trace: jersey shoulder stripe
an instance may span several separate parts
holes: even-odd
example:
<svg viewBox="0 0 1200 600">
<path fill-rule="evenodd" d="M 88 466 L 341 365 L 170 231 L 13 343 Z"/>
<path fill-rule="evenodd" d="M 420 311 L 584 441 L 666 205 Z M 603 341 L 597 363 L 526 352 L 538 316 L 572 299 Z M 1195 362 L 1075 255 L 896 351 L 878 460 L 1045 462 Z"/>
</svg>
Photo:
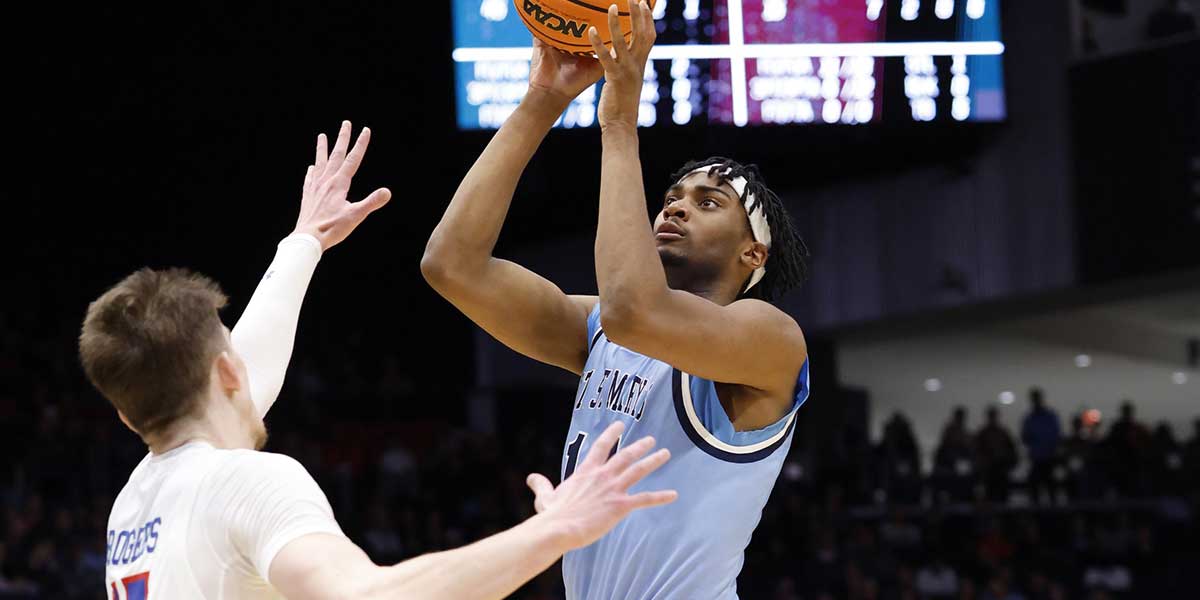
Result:
<svg viewBox="0 0 1200 600">
<path fill-rule="evenodd" d="M 777 423 L 762 430 L 763 435 L 752 443 L 738 444 L 721 439 L 704 421 L 696 411 L 696 399 L 693 394 L 693 381 L 707 385 L 711 392 L 711 398 L 703 398 L 704 401 L 717 402 L 711 382 L 692 376 L 677 369 L 672 369 L 672 397 L 675 411 L 681 427 L 694 444 L 711 456 L 728 462 L 741 463 L 757 462 L 769 456 L 789 439 L 794 428 L 798 409 L 808 398 L 808 365 L 806 361 L 797 380 L 794 401 L 791 411 Z M 724 409 L 714 409 L 713 413 L 725 417 Z M 729 430 L 733 426 L 727 423 Z"/>
</svg>

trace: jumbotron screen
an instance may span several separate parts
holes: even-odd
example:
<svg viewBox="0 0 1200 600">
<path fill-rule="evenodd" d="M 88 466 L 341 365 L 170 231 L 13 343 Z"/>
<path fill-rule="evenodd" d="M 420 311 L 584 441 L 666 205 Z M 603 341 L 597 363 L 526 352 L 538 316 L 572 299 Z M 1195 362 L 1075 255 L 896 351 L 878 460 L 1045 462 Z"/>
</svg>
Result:
<svg viewBox="0 0 1200 600">
<path fill-rule="evenodd" d="M 1005 117 L 1002 66 L 1004 46 L 1000 38 L 999 0 L 659 0 L 653 10 L 659 34 L 645 76 L 639 120 L 643 127 L 673 127 L 699 123 L 742 127 L 807 124 L 998 121 Z M 462 129 L 495 129 L 514 111 L 526 90 L 532 40 L 517 11 L 538 11 L 538 0 L 452 0 L 458 125 Z M 594 126 L 600 84 L 581 94 L 563 114 L 556 126 L 567 128 Z"/>
</svg>

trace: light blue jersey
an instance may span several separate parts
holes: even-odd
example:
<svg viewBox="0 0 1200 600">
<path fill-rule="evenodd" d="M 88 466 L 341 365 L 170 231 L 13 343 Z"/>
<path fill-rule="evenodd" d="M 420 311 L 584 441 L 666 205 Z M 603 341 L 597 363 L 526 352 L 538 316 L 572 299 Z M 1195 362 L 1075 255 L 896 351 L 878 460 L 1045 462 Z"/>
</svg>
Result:
<svg viewBox="0 0 1200 600">
<path fill-rule="evenodd" d="M 632 351 L 609 341 L 600 326 L 598 306 L 588 319 L 590 351 L 575 398 L 573 415 L 564 450 L 563 479 L 572 473 L 580 457 L 586 456 L 594 439 L 614 421 L 623 421 L 626 429 L 620 444 L 653 434 L 659 447 L 671 450 L 671 460 L 631 489 L 631 493 L 645 490 L 674 489 L 680 493 L 677 501 L 665 506 L 635 511 L 596 543 L 566 554 L 562 562 L 568 600 L 736 600 L 736 581 L 749 542 L 790 447 L 796 411 L 809 395 L 807 360 L 796 381 L 794 406 L 784 418 L 762 430 L 736 432 L 718 399 L 713 382 L 683 373 L 660 361 Z"/>
</svg>

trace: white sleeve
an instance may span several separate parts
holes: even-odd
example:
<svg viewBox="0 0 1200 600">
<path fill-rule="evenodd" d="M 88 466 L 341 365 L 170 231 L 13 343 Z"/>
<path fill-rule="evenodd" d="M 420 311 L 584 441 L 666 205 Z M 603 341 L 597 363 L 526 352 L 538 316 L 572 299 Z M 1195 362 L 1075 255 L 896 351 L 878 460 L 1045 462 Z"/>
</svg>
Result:
<svg viewBox="0 0 1200 600">
<path fill-rule="evenodd" d="M 233 347 L 246 363 L 251 397 L 260 416 L 265 416 L 279 394 L 291 355 L 301 306 L 309 283 L 322 254 L 321 244 L 315 237 L 305 234 L 292 234 L 279 243 L 276 255 L 231 334 Z"/>
<path fill-rule="evenodd" d="M 216 531 L 209 534 L 219 536 L 224 532 L 237 555 L 246 561 L 264 581 L 268 581 L 271 562 L 283 547 L 299 537 L 316 533 L 344 536 L 326 497 L 310 474 L 295 460 L 284 455 L 242 450 L 213 476 L 207 488 L 213 495 L 204 518 Z"/>
</svg>

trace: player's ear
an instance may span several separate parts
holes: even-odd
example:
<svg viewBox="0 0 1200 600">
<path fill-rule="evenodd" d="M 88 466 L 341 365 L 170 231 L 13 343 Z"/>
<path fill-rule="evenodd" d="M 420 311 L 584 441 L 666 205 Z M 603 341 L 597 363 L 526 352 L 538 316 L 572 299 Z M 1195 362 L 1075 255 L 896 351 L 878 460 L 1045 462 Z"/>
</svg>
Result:
<svg viewBox="0 0 1200 600">
<path fill-rule="evenodd" d="M 769 250 L 765 244 L 757 241 L 751 241 L 744 249 L 740 257 L 743 264 L 747 266 L 752 271 L 756 270 L 764 265 L 769 256 Z"/>
<path fill-rule="evenodd" d="M 118 411 L 118 415 L 120 420 L 125 426 L 136 434 L 141 435 L 132 425 L 127 417 L 120 411 Z"/>
<path fill-rule="evenodd" d="M 244 383 L 238 369 L 235 361 L 228 351 L 219 353 L 214 365 L 214 374 L 221 389 L 228 396 L 240 390 L 244 387 Z"/>
</svg>

